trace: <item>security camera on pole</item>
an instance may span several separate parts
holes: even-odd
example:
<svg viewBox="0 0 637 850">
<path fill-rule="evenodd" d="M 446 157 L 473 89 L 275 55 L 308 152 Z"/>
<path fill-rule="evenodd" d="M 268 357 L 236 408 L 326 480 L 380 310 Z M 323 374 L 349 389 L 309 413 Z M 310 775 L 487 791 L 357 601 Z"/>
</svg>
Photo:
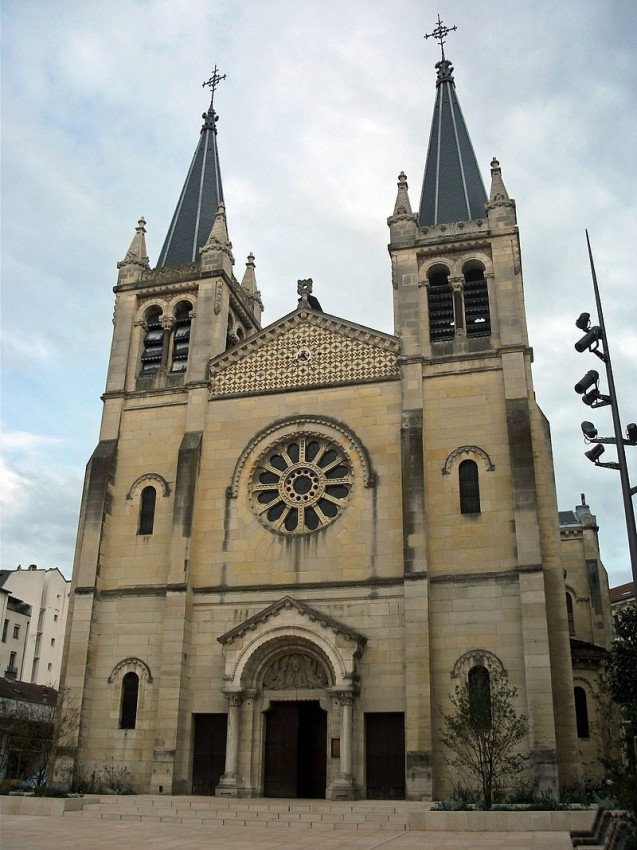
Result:
<svg viewBox="0 0 637 850">
<path fill-rule="evenodd" d="M 584 455 L 597 466 L 619 470 L 621 482 L 633 579 L 637 582 L 637 532 L 632 497 L 637 491 L 637 487 L 630 486 L 625 449 L 626 445 L 637 446 L 637 423 L 631 423 L 627 426 L 624 438 L 622 432 L 607 337 L 605 330 L 601 302 L 589 238 L 586 230 L 586 235 L 598 316 L 599 324 L 591 327 L 590 313 L 582 313 L 576 322 L 576 326 L 586 334 L 574 345 L 579 354 L 588 351 L 594 354 L 605 363 L 608 388 L 608 394 L 601 393 L 599 389 L 599 373 L 595 370 L 589 370 L 586 374 L 574 387 L 575 391 L 582 396 L 583 403 L 592 408 L 611 406 L 615 437 L 598 437 L 595 425 L 588 421 L 581 422 L 581 426 L 585 441 L 595 445 Z M 600 458 L 605 451 L 604 444 L 612 444 L 617 446 L 617 461 L 601 462 Z"/>
</svg>

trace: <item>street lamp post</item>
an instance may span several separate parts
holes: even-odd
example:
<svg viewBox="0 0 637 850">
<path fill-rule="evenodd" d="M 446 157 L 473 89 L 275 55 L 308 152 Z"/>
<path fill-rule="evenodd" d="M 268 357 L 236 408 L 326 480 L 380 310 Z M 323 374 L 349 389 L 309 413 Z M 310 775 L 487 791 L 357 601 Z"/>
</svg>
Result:
<svg viewBox="0 0 637 850">
<path fill-rule="evenodd" d="M 592 422 L 583 422 L 581 427 L 586 442 L 596 444 L 585 454 L 595 465 L 618 470 L 620 474 L 621 485 L 626 522 L 633 581 L 637 584 L 637 532 L 632 497 L 637 491 L 637 486 L 631 489 L 625 450 L 625 445 L 637 445 L 637 423 L 631 423 L 627 426 L 626 437 L 623 436 L 608 344 L 601 302 L 588 232 L 586 236 L 599 324 L 591 327 L 590 314 L 582 312 L 575 325 L 586 333 L 575 345 L 575 349 L 581 353 L 587 350 L 599 357 L 605 363 L 608 388 L 608 394 L 601 394 L 598 387 L 599 373 L 595 370 L 590 370 L 575 386 L 575 391 L 582 396 L 582 402 L 593 408 L 610 405 L 615 437 L 597 438 L 597 430 Z M 604 444 L 614 444 L 617 448 L 617 462 L 601 462 L 600 458 L 604 451 Z"/>
</svg>

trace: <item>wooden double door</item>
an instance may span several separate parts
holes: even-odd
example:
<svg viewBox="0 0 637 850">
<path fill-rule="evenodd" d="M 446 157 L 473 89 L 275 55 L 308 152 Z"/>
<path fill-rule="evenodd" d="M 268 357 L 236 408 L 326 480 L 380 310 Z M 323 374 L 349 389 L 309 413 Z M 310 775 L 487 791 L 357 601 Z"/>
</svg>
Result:
<svg viewBox="0 0 637 850">
<path fill-rule="evenodd" d="M 216 787 L 225 769 L 227 726 L 227 714 L 194 714 L 194 741 L 192 794 L 214 795 Z"/>
<path fill-rule="evenodd" d="M 273 702 L 265 717 L 264 797 L 309 798 L 316 799 L 325 798 L 327 761 L 327 714 L 320 706 L 319 701 L 300 701 L 296 702 Z"/>
</svg>

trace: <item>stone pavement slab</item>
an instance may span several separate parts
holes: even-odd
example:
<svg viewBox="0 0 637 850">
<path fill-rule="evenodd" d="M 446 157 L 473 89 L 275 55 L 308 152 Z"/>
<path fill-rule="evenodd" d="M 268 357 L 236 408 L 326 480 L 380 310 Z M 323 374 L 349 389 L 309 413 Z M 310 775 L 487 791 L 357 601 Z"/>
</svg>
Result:
<svg viewBox="0 0 637 850">
<path fill-rule="evenodd" d="M 72 816 L 56 817 L 27 817 L 6 815 L 0 824 L 0 850 L 572 850 L 568 833 L 550 832 L 501 833 L 485 832 L 402 832 L 394 834 L 386 830 L 335 831 L 326 829 L 290 829 L 282 830 L 182 824 L 87 820 Z"/>
</svg>

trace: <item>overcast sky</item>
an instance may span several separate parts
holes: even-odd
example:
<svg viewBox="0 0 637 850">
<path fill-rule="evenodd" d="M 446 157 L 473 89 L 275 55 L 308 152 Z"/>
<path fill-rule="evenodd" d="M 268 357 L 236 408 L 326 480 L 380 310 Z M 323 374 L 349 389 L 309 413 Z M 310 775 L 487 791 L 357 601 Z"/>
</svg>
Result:
<svg viewBox="0 0 637 850">
<path fill-rule="evenodd" d="M 34 563 L 70 575 L 84 467 L 97 441 L 111 333 L 116 265 L 128 249 L 138 217 L 145 216 L 151 265 L 155 264 L 196 144 L 209 97 L 201 84 L 216 63 L 227 76 L 215 96 L 224 194 L 239 280 L 249 251 L 254 253 L 267 324 L 296 307 L 296 280 L 310 276 L 325 311 L 387 332 L 394 331 L 386 217 L 392 213 L 399 171 L 408 174 L 412 206 L 418 205 L 435 91 L 436 42 L 422 36 L 433 29 L 439 11 L 447 25 L 459 28 L 447 38 L 446 55 L 454 62 L 457 91 L 487 186 L 490 158 L 498 157 L 509 194 L 516 199 L 521 233 L 525 290 L 537 400 L 551 423 L 560 510 L 573 509 L 583 492 L 599 521 L 602 556 L 613 586 L 631 579 L 618 472 L 595 468 L 585 457 L 579 422 L 592 418 L 602 435 L 611 435 L 610 409 L 587 410 L 572 387 L 588 369 L 604 367 L 593 355 L 574 352 L 579 312 L 596 313 L 583 229 L 589 228 L 602 295 L 623 425 L 637 419 L 637 304 L 634 263 L 637 129 L 637 6 L 634 0 L 484 0 L 347 0 L 183 0 L 2 0 L 2 278 L 3 569 Z M 637 483 L 637 449 L 628 448 L 633 484 Z"/>
</svg>

